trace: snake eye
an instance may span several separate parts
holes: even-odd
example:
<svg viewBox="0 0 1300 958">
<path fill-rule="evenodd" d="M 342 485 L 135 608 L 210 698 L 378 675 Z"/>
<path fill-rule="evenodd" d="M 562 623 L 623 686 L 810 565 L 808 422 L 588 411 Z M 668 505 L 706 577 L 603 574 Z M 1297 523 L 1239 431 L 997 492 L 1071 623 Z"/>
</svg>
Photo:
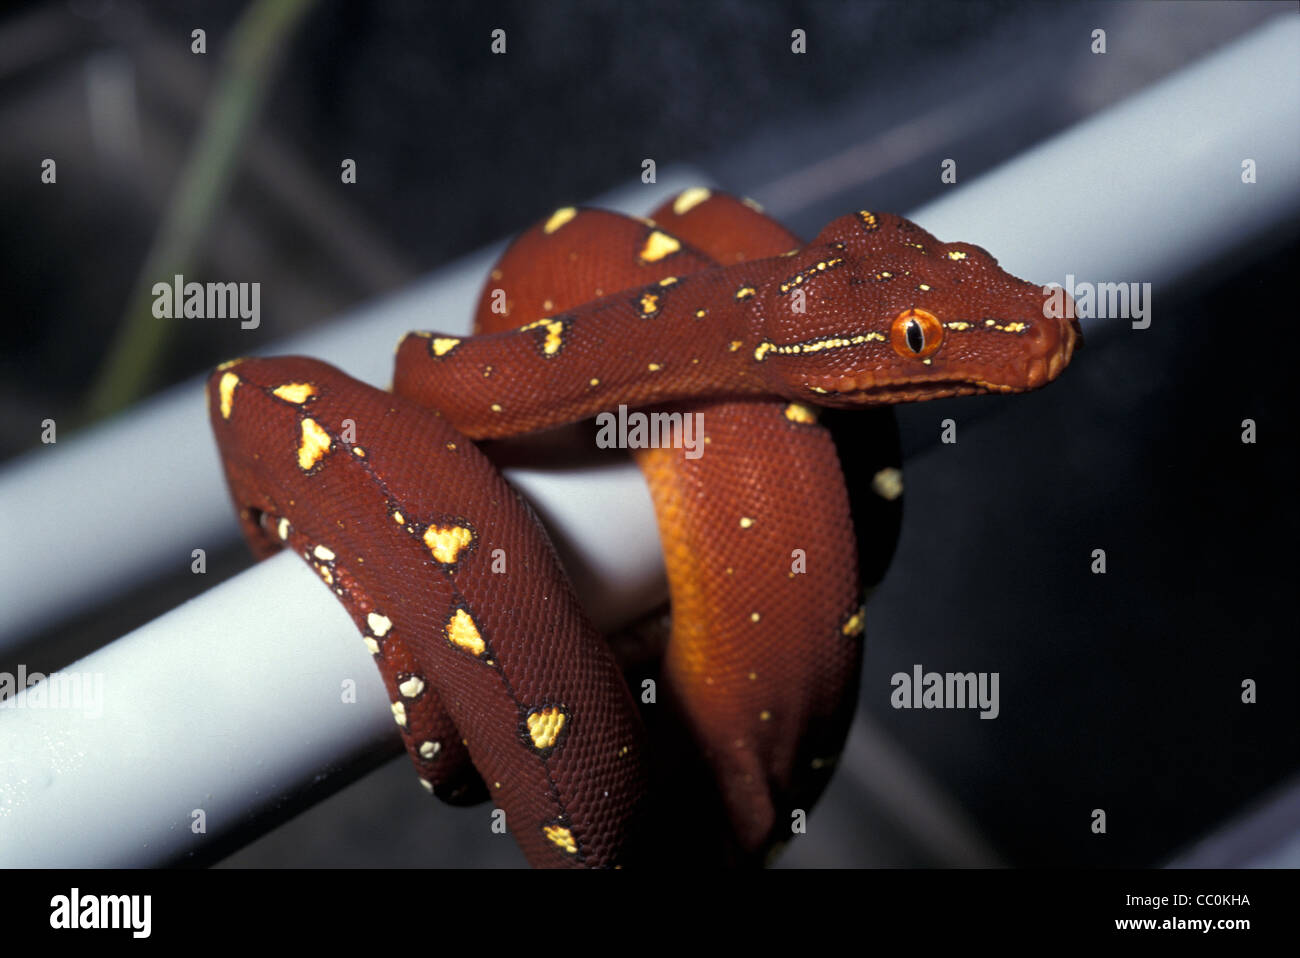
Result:
<svg viewBox="0 0 1300 958">
<path fill-rule="evenodd" d="M 925 310 L 913 308 L 904 311 L 895 318 L 891 328 L 891 343 L 897 353 L 905 358 L 927 358 L 939 349 L 943 338 L 943 328 L 937 317 Z"/>
<path fill-rule="evenodd" d="M 924 347 L 924 336 L 919 323 L 914 318 L 908 320 L 905 326 L 906 340 L 908 347 L 915 353 L 920 353 Z"/>
</svg>

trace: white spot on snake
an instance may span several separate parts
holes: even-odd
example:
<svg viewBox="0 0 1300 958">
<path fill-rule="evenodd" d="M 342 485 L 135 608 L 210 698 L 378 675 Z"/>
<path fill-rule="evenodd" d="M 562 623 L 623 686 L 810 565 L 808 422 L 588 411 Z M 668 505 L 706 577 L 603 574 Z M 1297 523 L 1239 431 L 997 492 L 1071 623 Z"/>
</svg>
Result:
<svg viewBox="0 0 1300 958">
<path fill-rule="evenodd" d="M 371 631 L 376 637 L 383 638 L 392 627 L 392 623 L 389 618 L 381 614 L 374 612 L 370 612 L 367 617 L 367 623 Z"/>
<path fill-rule="evenodd" d="M 406 698 L 413 699 L 419 696 L 425 688 L 425 683 L 419 676 L 411 676 L 398 685 L 400 693 Z"/>
</svg>

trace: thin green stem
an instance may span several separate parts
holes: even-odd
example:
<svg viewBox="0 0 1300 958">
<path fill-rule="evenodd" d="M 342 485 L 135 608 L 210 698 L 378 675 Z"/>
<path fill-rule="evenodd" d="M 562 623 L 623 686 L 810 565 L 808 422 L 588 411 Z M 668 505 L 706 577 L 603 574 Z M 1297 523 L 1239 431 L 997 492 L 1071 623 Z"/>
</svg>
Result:
<svg viewBox="0 0 1300 958">
<path fill-rule="evenodd" d="M 214 210 L 226 195 L 247 134 L 262 105 L 273 70 L 292 33 L 316 0 L 255 0 L 234 28 L 214 97 L 132 291 L 116 337 L 90 393 L 86 411 L 94 420 L 107 416 L 138 398 L 150 386 L 176 320 L 155 318 L 152 309 L 152 286 L 187 271 L 211 222 Z"/>
</svg>

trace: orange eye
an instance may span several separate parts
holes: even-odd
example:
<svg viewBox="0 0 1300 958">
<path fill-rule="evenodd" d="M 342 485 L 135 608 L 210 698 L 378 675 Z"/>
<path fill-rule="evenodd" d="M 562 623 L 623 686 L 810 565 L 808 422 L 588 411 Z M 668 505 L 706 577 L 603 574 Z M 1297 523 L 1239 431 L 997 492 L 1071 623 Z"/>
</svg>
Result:
<svg viewBox="0 0 1300 958">
<path fill-rule="evenodd" d="M 943 328 L 937 317 L 925 310 L 913 308 L 900 313 L 893 322 L 890 333 L 891 343 L 896 352 L 905 358 L 926 359 L 938 350 L 943 340 Z"/>
</svg>

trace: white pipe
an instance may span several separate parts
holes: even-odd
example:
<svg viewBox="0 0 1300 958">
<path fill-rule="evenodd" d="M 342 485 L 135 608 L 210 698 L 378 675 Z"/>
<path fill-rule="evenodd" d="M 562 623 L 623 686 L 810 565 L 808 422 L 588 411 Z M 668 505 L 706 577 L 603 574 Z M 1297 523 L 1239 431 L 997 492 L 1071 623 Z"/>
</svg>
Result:
<svg viewBox="0 0 1300 958">
<path fill-rule="evenodd" d="M 190 836 L 186 815 L 221 799 L 220 815 L 208 815 L 209 833 L 227 827 L 249 810 L 295 794 L 314 771 L 348 758 L 383 736 L 388 709 L 349 620 L 305 568 L 295 572 L 287 555 L 250 571 L 78 664 L 77 670 L 105 673 L 105 712 L 95 730 L 75 711 L 0 710 L 6 751 L 0 759 L 0 863 L 144 864 L 213 839 Z M 1045 281 L 1073 272 L 1083 278 L 1163 282 L 1188 273 L 1296 212 L 1299 200 L 1300 84 L 1295 83 L 1300 24 L 1289 15 L 912 215 L 942 239 L 969 237 L 989 246 L 1012 272 Z M 342 676 L 356 677 L 364 705 L 339 709 L 327 701 Z M 407 328 L 434 325 L 428 312 L 413 317 L 414 300 L 407 304 L 390 337 Z M 1257 159 L 1261 183 L 1240 187 L 1236 172 L 1245 156 Z M 617 528 L 605 527 L 595 539 L 616 540 L 620 549 L 645 547 Z M 63 579 L 64 567 L 45 566 L 48 579 L 27 580 L 35 595 Z M 103 834 L 81 845 L 75 837 L 92 817 Z M 351 348 L 360 356 L 373 350 L 372 331 Z M 351 728 L 315 724 L 329 710 Z M 60 532 L 79 547 L 108 542 Z M 132 814 L 133 802 L 156 802 L 147 814 Z M 41 503 L 38 487 L 15 502 Z M 108 809 L 100 797 L 105 787 L 116 789 Z M 207 433 L 193 414 L 184 428 Z M 131 523 L 147 522 L 148 512 L 135 512 Z M 189 543 L 172 544 L 187 558 Z M 466 315 L 467 297 L 454 315 Z"/>
<path fill-rule="evenodd" d="M 992 252 L 1008 272 L 1040 282 L 1064 282 L 1067 274 L 1089 281 L 1140 281 L 1159 286 L 1185 276 L 1265 233 L 1300 210 L 1300 21 L 1290 12 L 1122 102 L 1087 119 L 959 189 L 955 188 L 910 215 L 944 241 L 966 237 Z M 1242 162 L 1256 161 L 1257 183 L 1242 183 Z"/>
</svg>

